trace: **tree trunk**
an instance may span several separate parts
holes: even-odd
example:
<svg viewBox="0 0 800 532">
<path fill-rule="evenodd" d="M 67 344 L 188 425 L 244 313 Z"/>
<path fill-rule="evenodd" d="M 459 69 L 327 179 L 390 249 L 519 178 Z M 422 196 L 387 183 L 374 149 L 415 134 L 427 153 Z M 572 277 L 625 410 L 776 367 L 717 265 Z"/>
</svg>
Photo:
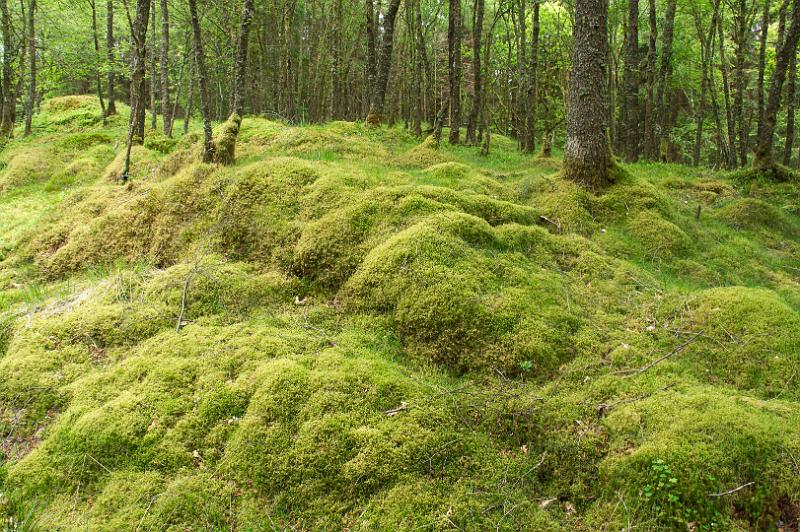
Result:
<svg viewBox="0 0 800 532">
<path fill-rule="evenodd" d="M 28 35 L 29 57 L 29 71 L 30 77 L 28 91 L 28 98 L 26 102 L 26 117 L 24 135 L 26 136 L 30 135 L 32 127 L 32 119 L 34 107 L 34 102 L 36 98 L 36 84 L 37 72 L 36 51 L 35 22 L 36 0 L 31 0 L 28 15 Z"/>
<path fill-rule="evenodd" d="M 572 63 L 568 101 L 567 138 L 564 155 L 564 174 L 566 178 L 592 190 L 599 191 L 611 184 L 610 170 L 613 164 L 607 131 L 606 80 L 608 57 L 607 26 L 608 0 L 582 0 L 576 3 L 575 12 Z"/>
<path fill-rule="evenodd" d="M 116 114 L 115 95 L 115 65 L 114 42 L 113 26 L 114 0 L 107 0 L 107 7 L 106 43 L 108 64 L 107 85 L 107 89 L 108 101 L 106 109 L 106 116 L 110 116 Z"/>
<path fill-rule="evenodd" d="M 193 105 L 195 72 L 195 68 L 194 51 L 192 51 L 192 56 L 190 60 L 188 85 L 187 92 L 187 103 L 184 114 L 183 127 L 183 133 L 187 134 L 189 130 L 189 125 L 191 117 L 191 110 Z"/>
<path fill-rule="evenodd" d="M 461 93 L 460 89 L 461 83 L 461 0 L 449 0 L 448 40 L 448 53 L 449 67 L 448 72 L 450 108 L 450 131 L 449 140 L 450 144 L 458 144 L 460 140 L 461 110 Z"/>
<path fill-rule="evenodd" d="M 0 0 L 0 12 L 2 16 L 2 30 L 3 48 L 5 52 L 3 55 L 2 74 L 3 101 L 2 112 L 0 118 L 0 137 L 12 137 L 14 126 L 14 110 L 16 103 L 16 99 L 13 87 L 14 85 L 12 78 L 12 63 L 14 59 L 14 50 L 16 49 L 12 41 L 11 22 L 7 4 L 7 0 Z"/>
<path fill-rule="evenodd" d="M 383 28 L 380 54 L 375 72 L 374 84 L 371 88 L 370 108 L 366 123 L 371 126 L 375 126 L 379 125 L 383 117 L 385 101 L 391 65 L 396 16 L 398 12 L 401 0 L 391 0 L 383 19 Z"/>
<path fill-rule="evenodd" d="M 791 24 L 776 54 L 776 60 L 775 69 L 770 84 L 769 94 L 765 110 L 762 130 L 759 135 L 755 155 L 754 167 L 768 167 L 773 165 L 773 153 L 774 133 L 778 110 L 780 106 L 782 93 L 788 67 L 796 50 L 800 36 L 800 1 L 794 1 L 792 8 L 792 15 Z"/>
<path fill-rule="evenodd" d="M 151 129 L 155 130 L 157 127 L 157 111 L 156 104 L 157 100 L 156 95 L 158 91 L 158 86 L 156 52 L 157 48 L 156 41 L 156 1 L 152 0 L 151 11 L 151 40 L 150 44 L 152 51 L 150 55 L 151 59 L 150 64 L 150 97 L 151 119 Z"/>
<path fill-rule="evenodd" d="M 655 141 L 656 136 L 655 131 L 655 103 L 654 98 L 657 52 L 656 48 L 657 44 L 657 25 L 655 0 L 649 0 L 648 4 L 649 16 L 649 37 L 646 67 L 646 93 L 643 135 L 644 133 L 644 155 L 647 160 L 655 160 L 657 157 Z"/>
<path fill-rule="evenodd" d="M 410 37 L 414 40 L 415 54 L 414 92 L 415 92 L 413 129 L 414 133 L 418 137 L 422 135 L 422 122 L 424 118 L 424 69 L 425 43 L 422 34 L 421 0 L 415 0 L 413 4 L 413 9 L 411 25 L 413 26 Z"/>
<path fill-rule="evenodd" d="M 727 131 L 727 152 L 728 156 L 727 163 L 728 168 L 735 168 L 737 165 L 736 148 L 736 135 L 734 119 L 731 104 L 728 64 L 725 53 L 725 47 L 723 27 L 723 22 L 724 16 L 719 16 L 717 25 L 720 59 L 720 69 L 722 76 L 722 80 L 725 108 Z"/>
<path fill-rule="evenodd" d="M 472 105 L 468 119 L 466 134 L 466 142 L 472 145 L 477 145 L 477 136 L 478 122 L 480 118 L 483 86 L 482 66 L 481 61 L 482 35 L 485 11 L 485 0 L 475 0 L 473 27 L 473 76 L 474 92 Z"/>
<path fill-rule="evenodd" d="M 624 80 L 625 102 L 624 110 L 625 144 L 625 159 L 629 162 L 634 162 L 638 159 L 640 138 L 639 129 L 639 90 L 640 74 L 639 69 L 640 65 L 638 24 L 639 10 L 639 0 L 628 0 L 628 10 L 627 27 L 625 43 L 624 68 Z"/>
<path fill-rule="evenodd" d="M 142 143 L 144 135 L 145 103 L 145 90 L 146 86 L 145 71 L 147 32 L 148 22 L 150 14 L 150 0 L 137 0 L 135 17 L 131 29 L 132 48 L 131 53 L 131 74 L 130 95 L 131 109 L 126 146 L 126 155 L 123 170 L 119 177 L 120 181 L 125 182 L 129 179 L 131 147 L 135 143 Z"/>
<path fill-rule="evenodd" d="M 533 21 L 530 57 L 530 66 L 527 105 L 527 120 L 525 150 L 529 153 L 534 153 L 536 146 L 537 98 L 539 37 L 540 29 L 540 4 L 539 0 L 534 0 L 533 13 Z"/>
<path fill-rule="evenodd" d="M 662 36 L 662 50 L 658 78 L 658 85 L 656 99 L 657 124 L 658 130 L 657 138 L 659 154 L 661 160 L 665 160 L 667 151 L 664 146 L 668 144 L 670 133 L 668 127 L 669 122 L 665 99 L 667 91 L 667 84 L 672 72 L 672 64 L 674 29 L 674 25 L 676 10 L 676 0 L 668 0 L 665 16 L 664 28 L 664 32 Z"/>
<path fill-rule="evenodd" d="M 97 19 L 96 0 L 89 0 L 90 5 L 92 12 L 92 28 L 93 40 L 95 52 L 98 58 L 100 57 L 100 49 L 98 33 Z M 101 70 L 98 68 L 95 76 L 96 88 L 104 125 L 107 121 L 106 111 L 102 89 Z M 31 50 L 35 52 L 35 47 Z"/>
<path fill-rule="evenodd" d="M 763 125 L 765 106 L 764 88 L 766 61 L 766 54 L 768 33 L 770 22 L 770 14 L 771 0 L 763 0 L 763 7 L 759 43 L 758 68 L 758 73 L 756 93 L 758 118 L 757 127 L 759 137 L 762 131 Z"/>
<path fill-rule="evenodd" d="M 214 157 L 215 148 L 213 140 L 213 136 L 211 120 L 211 112 L 208 88 L 208 78 L 205 61 L 205 56 L 202 38 L 201 28 L 197 12 L 196 0 L 189 0 L 190 13 L 193 37 L 195 57 L 200 93 L 201 111 L 203 119 L 204 142 L 203 161 L 207 163 L 212 161 Z"/>
<path fill-rule="evenodd" d="M 248 54 L 249 36 L 252 20 L 254 13 L 254 4 L 253 0 L 243 0 L 240 25 L 237 47 L 237 54 L 235 62 L 234 85 L 234 103 L 233 107 L 234 113 L 241 117 L 243 115 L 244 89 L 246 77 L 246 70 Z"/>
<path fill-rule="evenodd" d="M 160 77 L 163 123 L 163 131 L 166 136 L 171 137 L 173 121 L 169 87 L 169 36 L 170 30 L 169 23 L 168 0 L 161 0 L 161 22 L 162 20 L 161 33 L 160 68 Z"/>
<path fill-rule="evenodd" d="M 738 0 L 738 11 L 735 16 L 736 29 L 735 33 L 736 47 L 736 61 L 734 74 L 736 89 L 733 108 L 734 119 L 738 127 L 738 155 L 741 166 L 746 166 L 749 147 L 749 128 L 744 116 L 744 96 L 746 85 L 746 59 L 749 31 L 749 24 L 747 6 L 747 0 Z"/>
<path fill-rule="evenodd" d="M 795 130 L 795 117 L 796 99 L 797 77 L 797 52 L 795 48 L 792 52 L 788 68 L 788 82 L 786 98 L 787 98 L 786 137 L 783 158 L 783 164 L 790 167 L 792 160 L 792 153 L 794 144 Z"/>
</svg>

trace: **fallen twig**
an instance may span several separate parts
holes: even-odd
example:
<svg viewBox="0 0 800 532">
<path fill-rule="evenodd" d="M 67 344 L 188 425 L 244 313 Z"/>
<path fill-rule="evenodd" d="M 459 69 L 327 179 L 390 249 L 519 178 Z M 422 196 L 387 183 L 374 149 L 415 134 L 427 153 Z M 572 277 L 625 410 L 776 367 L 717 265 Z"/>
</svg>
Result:
<svg viewBox="0 0 800 532">
<path fill-rule="evenodd" d="M 685 342 L 666 354 L 636 371 L 631 375 L 627 376 L 637 376 L 645 372 L 661 362 L 681 352 L 703 334 L 704 331 L 700 331 L 690 338 Z"/>
<path fill-rule="evenodd" d="M 735 493 L 739 491 L 755 484 L 756 483 L 752 481 L 741 485 L 733 489 L 724 492 L 718 493 L 713 493 L 707 494 L 711 497 L 721 497 Z"/>
</svg>

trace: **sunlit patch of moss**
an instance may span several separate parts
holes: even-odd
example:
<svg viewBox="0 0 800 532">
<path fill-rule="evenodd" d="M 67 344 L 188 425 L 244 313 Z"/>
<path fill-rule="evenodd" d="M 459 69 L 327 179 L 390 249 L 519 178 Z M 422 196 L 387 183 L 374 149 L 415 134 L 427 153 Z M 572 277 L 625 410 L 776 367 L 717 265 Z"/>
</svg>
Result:
<svg viewBox="0 0 800 532">
<path fill-rule="evenodd" d="M 435 165 L 449 162 L 453 159 L 450 155 L 436 147 L 434 138 L 432 136 L 426 138 L 422 143 L 397 156 L 394 161 L 397 165 L 415 168 L 426 168 Z"/>
<path fill-rule="evenodd" d="M 130 173 L 131 179 L 147 179 L 152 178 L 157 165 L 158 157 L 157 153 L 141 145 L 132 145 L 130 158 L 131 162 Z M 104 177 L 107 181 L 117 181 L 124 167 L 126 155 L 126 150 L 123 146 L 118 152 L 113 161 L 106 167 Z"/>
<path fill-rule="evenodd" d="M 56 169 L 53 151 L 46 148 L 28 148 L 15 150 L 8 159 L 4 168 L 0 173 L 0 193 L 22 186 L 37 183 L 47 180 Z"/>
</svg>

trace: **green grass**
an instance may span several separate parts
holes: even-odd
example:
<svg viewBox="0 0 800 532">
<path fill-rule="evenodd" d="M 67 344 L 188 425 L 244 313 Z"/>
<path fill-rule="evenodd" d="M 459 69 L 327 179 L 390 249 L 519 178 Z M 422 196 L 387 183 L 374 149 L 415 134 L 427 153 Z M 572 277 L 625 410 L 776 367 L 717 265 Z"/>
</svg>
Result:
<svg viewBox="0 0 800 532">
<path fill-rule="evenodd" d="M 560 161 L 528 157 L 509 139 L 495 134 L 489 157 L 470 146 L 435 146 L 404 131 L 342 122 L 301 128 L 246 116 L 232 167 L 200 164 L 198 130 L 173 140 L 154 132 L 135 150 L 130 184 L 117 184 L 126 116 L 101 121 L 96 101 L 88 96 L 51 99 L 35 118 L 33 137 L 10 140 L 0 155 L 0 517 L 9 529 L 153 529 L 550 530 L 643 529 L 768 530 L 792 520 L 800 507 L 800 195 L 795 184 L 671 165 L 629 165 L 605 195 L 589 194 L 560 178 Z"/>
</svg>

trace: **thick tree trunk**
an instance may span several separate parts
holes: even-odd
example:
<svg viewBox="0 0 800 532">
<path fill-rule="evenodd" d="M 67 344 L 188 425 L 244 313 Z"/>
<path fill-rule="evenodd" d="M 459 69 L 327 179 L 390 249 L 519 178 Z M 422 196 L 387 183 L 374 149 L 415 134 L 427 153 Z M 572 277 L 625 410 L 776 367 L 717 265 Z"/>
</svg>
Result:
<svg viewBox="0 0 800 532">
<path fill-rule="evenodd" d="M 474 91 L 472 105 L 468 119 L 466 134 L 466 143 L 473 145 L 477 144 L 477 136 L 478 122 L 480 118 L 483 87 L 483 76 L 481 60 L 482 35 L 485 11 L 485 0 L 475 0 L 473 26 L 473 79 Z"/>
<path fill-rule="evenodd" d="M 776 54 L 775 70 L 771 79 L 768 99 L 765 110 L 762 130 L 759 135 L 755 155 L 754 165 L 758 167 L 767 167 L 773 165 L 773 153 L 774 133 L 778 110 L 780 106 L 782 93 L 787 71 L 793 55 L 796 54 L 796 50 L 800 36 L 800 1 L 794 1 L 792 8 L 791 24 Z"/>
<path fill-rule="evenodd" d="M 449 5 L 448 40 L 448 55 L 449 65 L 448 72 L 450 108 L 450 131 L 449 140 L 450 144 L 458 144 L 460 140 L 461 108 L 461 0 L 450 0 Z"/>
<path fill-rule="evenodd" d="M 629 163 L 637 160 L 639 156 L 640 131 L 639 126 L 640 113 L 639 106 L 640 61 L 638 24 L 639 10 L 639 0 L 628 0 L 628 13 L 624 60 L 624 79 L 625 103 L 624 107 L 625 147 L 625 158 Z"/>
<path fill-rule="evenodd" d="M 371 126 L 379 125 L 383 117 L 385 101 L 391 65 L 396 17 L 398 12 L 401 0 L 391 0 L 383 19 L 383 29 L 380 53 L 375 71 L 374 85 L 371 86 L 370 107 L 366 123 Z"/>
<path fill-rule="evenodd" d="M 655 0 L 649 0 L 648 4 L 649 16 L 649 36 L 646 66 L 646 95 L 644 117 L 644 126 L 643 130 L 644 138 L 644 157 L 649 160 L 655 160 L 657 157 L 655 123 L 655 97 L 654 93 L 655 87 L 656 66 L 657 56 L 657 28 L 656 7 Z"/>
<path fill-rule="evenodd" d="M 525 152 L 532 153 L 535 151 L 536 145 L 537 97 L 539 37 L 540 29 L 540 4 L 539 0 L 534 0 L 533 13 L 533 21 L 530 57 L 530 65 L 527 104 L 527 124 L 526 129 Z"/>
<path fill-rule="evenodd" d="M 607 131 L 606 80 L 608 57 L 607 26 L 608 0 L 582 0 L 576 3 L 575 13 L 572 64 L 568 102 L 567 139 L 564 155 L 564 174 L 566 178 L 592 190 L 599 191 L 611 184 L 610 170 L 613 164 Z"/>
<path fill-rule="evenodd" d="M 161 39 L 160 62 L 160 77 L 162 108 L 164 134 L 171 138 L 172 135 L 172 127 L 173 123 L 172 108 L 170 101 L 169 80 L 169 34 L 170 32 L 169 21 L 168 0 L 161 0 L 160 4 L 161 8 Z"/>
<path fill-rule="evenodd" d="M 668 0 L 665 16 L 664 29 L 662 37 L 662 50 L 659 68 L 656 102 L 657 124 L 658 129 L 657 140 L 660 160 L 665 160 L 667 151 L 665 147 L 669 142 L 670 133 L 668 127 L 669 123 L 666 102 L 667 84 L 672 72 L 672 63 L 675 15 L 676 11 L 676 0 Z"/>
<path fill-rule="evenodd" d="M 26 103 L 26 114 L 24 136 L 30 135 L 32 127 L 32 119 L 34 107 L 34 102 L 36 98 L 36 86 L 37 72 L 36 51 L 35 22 L 36 0 L 31 0 L 28 15 L 28 31 L 29 63 L 29 78 L 28 97 Z"/>
<path fill-rule="evenodd" d="M 106 109 L 106 116 L 110 116 L 116 114 L 115 95 L 115 64 L 113 23 L 114 5 L 114 0 L 107 0 L 107 11 L 106 42 L 108 66 L 107 83 L 107 89 L 108 101 Z"/>
<path fill-rule="evenodd" d="M 131 54 L 131 76 L 130 93 L 131 111 L 126 146 L 126 155 L 123 169 L 119 178 L 124 184 L 129 178 L 131 148 L 134 143 L 142 143 L 144 136 L 144 123 L 146 106 L 145 99 L 145 89 L 146 85 L 145 72 L 147 34 L 151 0 L 137 0 L 135 18 L 132 25 L 131 32 L 132 47 Z"/>
<path fill-rule="evenodd" d="M 215 146 L 213 140 L 213 136 L 211 120 L 211 111 L 208 87 L 208 78 L 205 61 L 205 56 L 202 38 L 202 32 L 197 12 L 196 0 L 189 0 L 190 13 L 193 37 L 195 57 L 200 93 L 201 111 L 203 119 L 204 143 L 203 158 L 203 162 L 210 162 L 214 159 Z"/>
</svg>

